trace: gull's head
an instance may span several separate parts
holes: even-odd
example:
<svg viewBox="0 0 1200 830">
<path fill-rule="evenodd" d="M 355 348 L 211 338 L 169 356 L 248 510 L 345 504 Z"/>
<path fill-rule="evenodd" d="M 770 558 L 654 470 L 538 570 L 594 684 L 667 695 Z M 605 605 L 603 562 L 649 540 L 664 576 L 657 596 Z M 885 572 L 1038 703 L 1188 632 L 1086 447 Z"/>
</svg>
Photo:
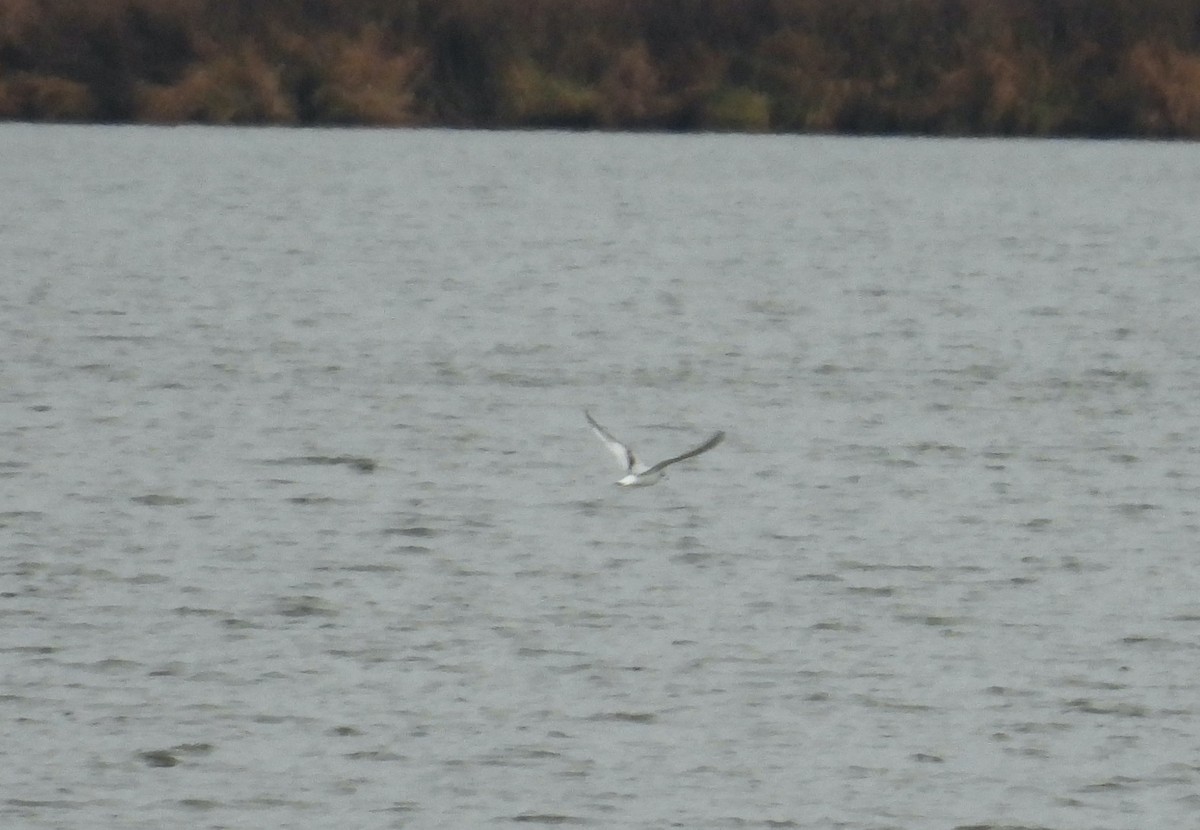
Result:
<svg viewBox="0 0 1200 830">
<path fill-rule="evenodd" d="M 616 482 L 617 485 L 622 486 L 630 486 L 635 485 L 638 481 L 638 477 L 632 473 L 625 476 Z"/>
</svg>

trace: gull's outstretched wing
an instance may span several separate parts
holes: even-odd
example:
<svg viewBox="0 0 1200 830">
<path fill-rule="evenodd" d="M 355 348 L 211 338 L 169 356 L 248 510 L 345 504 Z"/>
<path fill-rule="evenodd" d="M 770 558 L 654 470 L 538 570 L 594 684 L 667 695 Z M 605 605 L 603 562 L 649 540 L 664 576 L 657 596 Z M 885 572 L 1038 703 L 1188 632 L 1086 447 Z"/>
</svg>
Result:
<svg viewBox="0 0 1200 830">
<path fill-rule="evenodd" d="M 722 442 L 725 436 L 724 431 L 719 431 L 714 434 L 705 442 L 699 446 L 680 455 L 660 462 L 655 465 L 645 472 L 649 474 L 659 472 L 668 466 L 673 464 L 694 457 L 712 449 Z"/>
<path fill-rule="evenodd" d="M 634 472 L 634 468 L 638 465 L 638 460 L 630 448 L 616 439 L 585 410 L 585 416 L 593 431 L 606 445 L 616 458 L 618 462 L 626 472 Z"/>
</svg>

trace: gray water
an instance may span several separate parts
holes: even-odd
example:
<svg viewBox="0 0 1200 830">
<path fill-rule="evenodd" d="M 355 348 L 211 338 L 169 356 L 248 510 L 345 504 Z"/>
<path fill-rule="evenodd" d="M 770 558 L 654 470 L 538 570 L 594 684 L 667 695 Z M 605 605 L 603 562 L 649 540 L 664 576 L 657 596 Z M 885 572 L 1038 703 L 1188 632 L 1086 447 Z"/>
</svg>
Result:
<svg viewBox="0 0 1200 830">
<path fill-rule="evenodd" d="M 8 126 L 0 127 L 0 817 L 4 828 L 459 828 L 562 825 L 613 828 L 1145 828 L 1190 826 L 1200 806 L 1200 597 L 1196 565 L 1200 380 L 1200 156 L 1187 144 Z M 725 429 L 727 442 L 644 490 L 613 487 L 621 472 L 584 423 L 584 407 L 653 462 Z"/>
</svg>

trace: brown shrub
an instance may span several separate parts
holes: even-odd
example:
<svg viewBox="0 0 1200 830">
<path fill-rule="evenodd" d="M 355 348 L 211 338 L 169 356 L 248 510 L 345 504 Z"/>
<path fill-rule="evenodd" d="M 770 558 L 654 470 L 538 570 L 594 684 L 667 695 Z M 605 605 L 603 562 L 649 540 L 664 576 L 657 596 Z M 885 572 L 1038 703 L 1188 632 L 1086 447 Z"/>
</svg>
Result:
<svg viewBox="0 0 1200 830">
<path fill-rule="evenodd" d="M 600 82 L 598 90 L 601 99 L 602 121 L 608 126 L 630 127 L 649 126 L 658 123 L 669 108 L 669 103 L 663 95 L 660 76 L 644 43 L 640 42 L 621 51 Z"/>
<path fill-rule="evenodd" d="M 1042 54 L 988 49 L 980 57 L 980 67 L 986 92 L 976 131 L 1005 134 L 1017 133 L 1038 135 L 1057 131 L 1063 116 L 1059 103 L 1055 99 L 1053 75 Z"/>
<path fill-rule="evenodd" d="M 0 80 L 0 117 L 44 120 L 51 121 L 88 121 L 96 115 L 96 103 L 89 89 L 82 83 L 57 76 L 35 75 L 18 75 L 7 80 Z"/>
<path fill-rule="evenodd" d="M 30 37 L 33 29 L 41 18 L 42 10 L 34 0 L 0 0 L 0 46 L 15 46 L 25 43 Z"/>
<path fill-rule="evenodd" d="M 387 49 L 380 30 L 368 26 L 355 38 L 338 38 L 329 52 L 328 62 L 313 97 L 314 116 L 319 120 L 337 123 L 395 126 L 414 123 L 418 120 L 414 87 L 427 59 L 423 50 L 413 49 L 405 53 L 397 53 Z"/>
<path fill-rule="evenodd" d="M 0 0 L 0 117 L 169 121 L 400 124 L 436 122 L 466 126 L 588 126 L 815 130 L 1200 136 L 1200 41 L 1195 0 L 607 0 Z"/>
<path fill-rule="evenodd" d="M 1144 43 L 1138 44 L 1131 50 L 1127 61 L 1128 69 L 1139 93 L 1137 117 L 1141 128 L 1153 135 L 1168 136 L 1200 135 L 1200 55 L 1182 52 L 1172 45 Z"/>
<path fill-rule="evenodd" d="M 518 61 L 509 65 L 502 76 L 498 109 L 502 123 L 513 126 L 547 126 L 576 128 L 596 126 L 600 121 L 599 98 L 595 90 L 564 77 L 548 73 L 531 61 Z"/>
<path fill-rule="evenodd" d="M 765 94 L 742 87 L 728 87 L 717 91 L 704 104 L 698 126 L 706 130 L 748 132 L 767 132 L 771 126 L 771 101 Z"/>
<path fill-rule="evenodd" d="M 246 47 L 232 53 L 222 54 L 193 68 L 179 82 L 172 85 L 142 84 L 136 92 L 136 118 L 153 123 L 197 122 L 215 124 L 289 123 L 296 119 L 292 104 L 282 92 L 278 71 L 267 64 L 259 54 Z"/>
<path fill-rule="evenodd" d="M 834 50 L 828 42 L 808 32 L 789 29 L 777 33 L 764 40 L 757 52 L 761 87 L 774 99 L 772 122 L 781 129 L 823 131 L 832 129 L 844 88 L 850 82 L 844 79 L 847 71 L 845 56 Z"/>
</svg>

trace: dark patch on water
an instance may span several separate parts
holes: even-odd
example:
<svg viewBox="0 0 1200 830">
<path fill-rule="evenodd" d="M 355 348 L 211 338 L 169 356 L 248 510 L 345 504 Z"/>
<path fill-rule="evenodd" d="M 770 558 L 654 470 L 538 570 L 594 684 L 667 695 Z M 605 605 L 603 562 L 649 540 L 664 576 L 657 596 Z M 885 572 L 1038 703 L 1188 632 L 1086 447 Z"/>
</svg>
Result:
<svg viewBox="0 0 1200 830">
<path fill-rule="evenodd" d="M 844 579 L 836 574 L 826 573 L 809 573 L 794 577 L 792 581 L 801 582 L 840 582 Z"/>
<path fill-rule="evenodd" d="M 394 564 L 373 564 L 346 565 L 339 567 L 338 570 L 357 573 L 400 573 L 405 570 L 402 566 Z M 421 548 L 422 551 L 427 551 L 427 548 Z"/>
<path fill-rule="evenodd" d="M 43 655 L 52 654 L 58 652 L 59 648 L 55 646 L 37 645 L 39 646 L 20 646 L 4 649 L 0 649 L 0 653 L 9 653 L 33 655 Z"/>
<path fill-rule="evenodd" d="M 1065 705 L 1068 710 L 1089 714 L 1123 717 L 1146 717 L 1150 714 L 1147 708 L 1136 704 L 1120 703 L 1114 703 L 1108 704 L 1098 703 L 1086 698 L 1081 698 L 1067 701 Z"/>
<path fill-rule="evenodd" d="M 934 711 L 932 706 L 897 700 L 888 700 L 871 695 L 862 694 L 853 696 L 859 703 L 870 708 L 876 708 L 899 712 L 917 713 Z"/>
<path fill-rule="evenodd" d="M 840 567 L 847 570 L 857 570 L 870 572 L 879 571 L 922 572 L 929 572 L 934 570 L 933 565 L 876 563 L 851 560 L 846 560 L 839 563 Z"/>
<path fill-rule="evenodd" d="M 408 802 L 398 802 L 387 808 L 380 810 L 375 811 L 377 812 L 400 812 L 402 813 L 413 812 L 419 809 L 420 805 L 416 802 L 406 801 Z"/>
<path fill-rule="evenodd" d="M 656 722 L 657 716 L 651 713 L 627 712 L 611 712 L 592 715 L 586 719 L 593 721 L 610 721 L 640 724 L 650 724 Z"/>
<path fill-rule="evenodd" d="M 391 752 L 380 750 L 371 750 L 348 753 L 343 756 L 349 760 L 359 761 L 363 760 L 370 761 L 401 761 L 406 760 L 404 756 Z"/>
<path fill-rule="evenodd" d="M 1112 509 L 1117 513 L 1128 518 L 1142 518 L 1148 512 L 1160 509 L 1158 505 L 1146 503 L 1122 503 L 1114 505 Z"/>
<path fill-rule="evenodd" d="M 434 529 L 424 526 L 412 526 L 408 527 L 396 527 L 386 528 L 382 531 L 384 535 L 398 535 L 414 537 L 431 537 L 437 535 L 438 531 Z"/>
<path fill-rule="evenodd" d="M 926 441 L 911 445 L 907 448 L 916 453 L 924 454 L 928 453 L 937 454 L 944 454 L 953 457 L 961 457 L 965 451 L 963 447 L 935 442 Z"/>
<path fill-rule="evenodd" d="M 523 813 L 512 817 L 508 820 L 517 823 L 529 823 L 553 825 L 581 825 L 590 824 L 588 820 L 579 817 L 561 814 Z"/>
<path fill-rule="evenodd" d="M 147 494 L 141 496 L 133 497 L 131 500 L 136 503 L 148 506 L 181 506 L 191 503 L 190 499 L 164 494 Z"/>
<path fill-rule="evenodd" d="M 432 549 L 426 546 L 418 545 L 404 545 L 395 548 L 391 551 L 394 553 L 401 554 L 427 554 L 432 552 Z"/>
<path fill-rule="evenodd" d="M 856 631 L 860 630 L 858 626 L 852 626 L 840 621 L 824 621 L 813 624 L 810 628 L 815 631 Z"/>
<path fill-rule="evenodd" d="M 1133 778 L 1122 776 L 1117 776 L 1106 781 L 1084 786 L 1082 792 L 1100 792 L 1130 789 L 1131 785 L 1137 785 L 1142 783 L 1140 779 Z"/>
<path fill-rule="evenodd" d="M 953 830 L 1053 830 L 1044 826 L 1020 825 L 980 824 L 978 825 L 959 825 L 954 827 Z"/>
<path fill-rule="evenodd" d="M 929 614 L 899 614 L 894 618 L 898 621 L 934 627 L 943 627 L 947 628 L 965 624 L 971 622 L 967 619 L 948 616 Z"/>
<path fill-rule="evenodd" d="M 325 505 L 335 503 L 337 500 L 332 497 L 326 496 L 297 496 L 288 498 L 288 501 L 294 504 L 309 506 L 310 505 Z"/>
<path fill-rule="evenodd" d="M 101 674 L 126 673 L 142 665 L 135 661 L 128 660 L 117 658 L 107 658 L 90 664 L 86 664 L 86 669 Z"/>
<path fill-rule="evenodd" d="M 848 594 L 872 597 L 879 597 L 883 598 L 895 596 L 896 588 L 891 586 L 876 587 L 858 586 L 850 586 L 845 589 Z"/>
<path fill-rule="evenodd" d="M 323 616 L 334 616 L 339 612 L 336 607 L 321 598 L 309 595 L 280 598 L 276 604 L 276 612 L 287 617 Z"/>
<path fill-rule="evenodd" d="M 360 472 L 366 473 L 373 472 L 377 467 L 377 462 L 373 459 L 367 457 L 346 455 L 332 456 L 310 455 L 269 460 L 265 463 L 276 465 L 288 465 L 347 466 Z"/>
<path fill-rule="evenodd" d="M 138 753 L 138 757 L 150 767 L 174 767 L 180 763 L 180 756 L 187 755 L 206 755 L 213 751 L 213 745 L 208 743 L 188 743 L 177 745 L 168 749 L 145 750 Z"/>
<path fill-rule="evenodd" d="M 196 810 L 209 810 L 216 809 L 222 806 L 220 802 L 208 799 L 192 798 L 182 799 L 178 802 L 181 806 Z"/>
</svg>

